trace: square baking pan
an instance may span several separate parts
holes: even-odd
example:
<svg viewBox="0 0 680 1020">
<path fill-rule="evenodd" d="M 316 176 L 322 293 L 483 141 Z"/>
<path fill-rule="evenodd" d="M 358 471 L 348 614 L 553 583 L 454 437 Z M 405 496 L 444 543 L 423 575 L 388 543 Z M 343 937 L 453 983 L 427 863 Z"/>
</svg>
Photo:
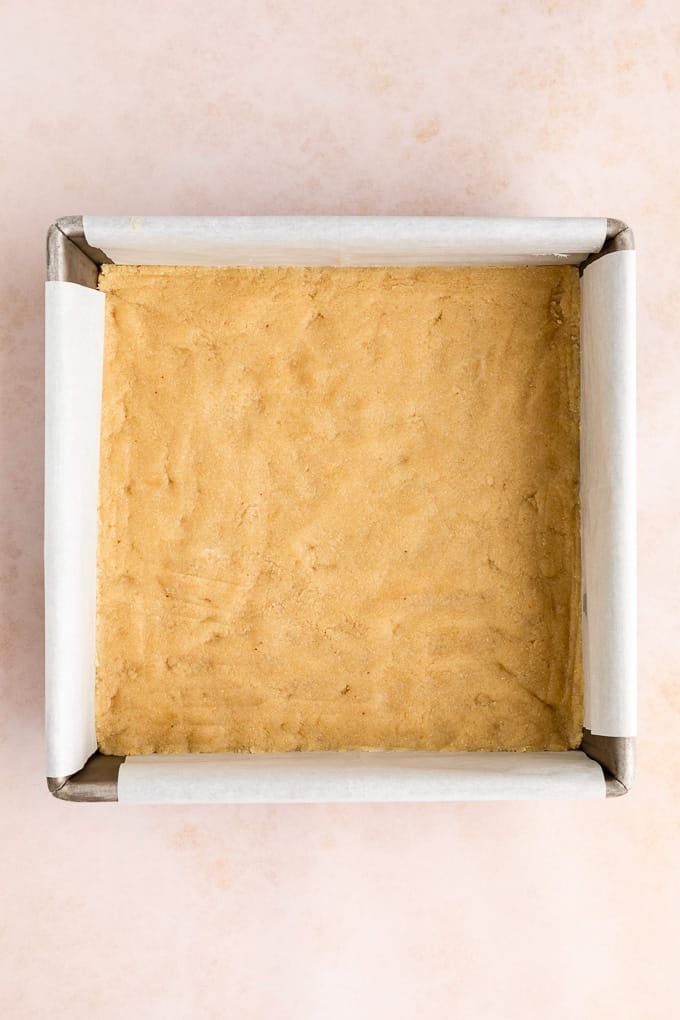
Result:
<svg viewBox="0 0 680 1020">
<path fill-rule="evenodd" d="M 45 602 L 47 783 L 54 796 L 71 801 L 192 802 L 436 801 L 510 799 L 597 799 L 627 793 L 633 777 L 636 716 L 635 382 L 635 255 L 632 231 L 618 219 L 597 218 L 334 217 L 73 217 L 58 219 L 48 231 L 46 303 Z M 98 470 L 105 297 L 97 288 L 100 266 L 110 262 L 133 265 L 306 266 L 577 265 L 581 275 L 581 461 L 580 472 L 584 697 L 584 730 L 579 750 L 563 752 L 292 752 L 285 753 L 106 756 L 97 751 L 94 711 Z"/>
</svg>

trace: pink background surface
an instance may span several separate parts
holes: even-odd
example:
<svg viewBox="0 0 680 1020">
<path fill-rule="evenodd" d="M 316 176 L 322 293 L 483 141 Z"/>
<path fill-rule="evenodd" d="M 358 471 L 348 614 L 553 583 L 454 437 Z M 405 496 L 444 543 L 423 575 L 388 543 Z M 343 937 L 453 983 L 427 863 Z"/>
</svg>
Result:
<svg viewBox="0 0 680 1020">
<path fill-rule="evenodd" d="M 93 3 L 4 0 L 0 10 L 0 182 L 1 468 L 0 933 L 0 1014 L 4 1017 L 250 1017 L 535 1018 L 677 1017 L 680 892 L 680 745 L 678 455 L 677 235 L 680 209 L 680 10 L 676 2 L 479 2 L 144 2 Z M 389 213 L 611 215 L 633 225 L 639 249 L 639 366 L 640 712 L 639 769 L 634 791 L 622 800 L 590 804 L 137 808 L 67 805 L 49 798 L 43 777 L 42 486 L 44 235 L 59 214 L 86 213 Z"/>
</svg>

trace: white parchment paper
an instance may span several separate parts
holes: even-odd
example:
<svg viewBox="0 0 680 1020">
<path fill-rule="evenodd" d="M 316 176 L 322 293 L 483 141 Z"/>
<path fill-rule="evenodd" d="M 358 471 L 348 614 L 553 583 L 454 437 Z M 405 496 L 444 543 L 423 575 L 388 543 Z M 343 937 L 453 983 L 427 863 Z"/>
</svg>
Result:
<svg viewBox="0 0 680 1020">
<path fill-rule="evenodd" d="M 605 240 L 607 221 L 602 218 L 360 217 L 85 217 L 83 223 L 88 242 L 106 253 L 113 262 L 127 264 L 266 265 L 394 265 L 519 264 L 580 263 L 586 255 L 600 250 Z"/>
<path fill-rule="evenodd" d="M 65 776 L 77 771 L 96 748 L 94 710 L 97 497 L 104 313 L 104 295 L 71 283 L 46 284 L 46 463 L 45 498 L 46 676 L 48 776 Z M 634 252 L 620 252 L 601 258 L 586 269 L 583 280 L 583 411 L 582 480 L 584 571 L 587 611 L 585 618 L 586 724 L 595 733 L 624 737 L 635 732 Z M 136 264 L 440 264 L 577 262 L 604 244 L 605 219 L 311 218 L 84 218 L 89 243 L 104 250 L 114 261 Z M 129 758 L 120 770 L 119 799 L 142 802 L 222 801 L 413 800 L 604 797 L 603 770 L 580 752 L 553 754 L 399 754 L 363 752 L 349 755 L 183 756 Z"/>
<path fill-rule="evenodd" d="M 635 251 L 618 251 L 602 257 L 585 269 L 582 280 L 581 359 L 582 373 L 581 424 L 581 492 L 584 613 L 583 618 L 585 690 L 585 726 L 595 734 L 625 738 L 636 734 L 637 699 L 636 694 L 636 519 L 635 402 Z"/>
<path fill-rule="evenodd" d="M 600 767 L 582 752 L 526 753 L 501 752 L 487 753 L 371 752 L 295 753 L 284 754 L 156 755 L 128 757 L 119 771 L 118 800 L 130 803 L 264 803 L 452 801 L 542 799 L 600 799 L 606 796 L 604 776 Z"/>
<path fill-rule="evenodd" d="M 65 282 L 46 283 L 45 440 L 45 632 L 47 775 L 53 777 L 67 776 L 80 769 L 96 749 L 94 699 L 96 568 L 98 476 L 104 324 L 104 295 L 96 290 Z"/>
</svg>

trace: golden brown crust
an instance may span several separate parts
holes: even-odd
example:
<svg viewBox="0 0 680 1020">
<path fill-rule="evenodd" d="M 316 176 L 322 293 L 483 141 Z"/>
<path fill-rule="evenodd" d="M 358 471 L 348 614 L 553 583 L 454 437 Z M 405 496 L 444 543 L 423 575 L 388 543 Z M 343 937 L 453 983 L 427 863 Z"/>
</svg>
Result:
<svg viewBox="0 0 680 1020">
<path fill-rule="evenodd" d="M 579 744 L 582 716 L 579 634 L 578 449 L 578 273 L 572 267 L 418 269 L 233 269 L 104 266 L 100 286 L 107 298 L 101 457 L 96 707 L 98 741 L 104 753 L 373 748 L 454 749 L 564 749 Z"/>
</svg>

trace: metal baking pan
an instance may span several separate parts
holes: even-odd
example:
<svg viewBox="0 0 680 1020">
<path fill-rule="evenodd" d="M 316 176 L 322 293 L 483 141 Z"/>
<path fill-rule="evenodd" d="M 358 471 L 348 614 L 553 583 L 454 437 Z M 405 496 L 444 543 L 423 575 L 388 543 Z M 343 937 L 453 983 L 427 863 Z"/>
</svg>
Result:
<svg viewBox="0 0 680 1020">
<path fill-rule="evenodd" d="M 71 216 L 58 219 L 49 229 L 47 240 L 46 499 L 46 696 L 49 791 L 60 799 L 75 801 L 241 801 L 525 799 L 555 796 L 614 797 L 628 792 L 633 778 L 635 745 L 635 605 L 634 382 L 634 240 L 630 228 L 617 219 L 506 219 L 428 217 L 116 218 Z M 579 751 L 538 755 L 531 753 L 406 754 L 394 753 L 251 755 L 143 756 L 133 759 L 101 755 L 94 744 L 93 697 L 82 698 L 69 672 L 72 636 L 64 632 L 60 564 L 65 562 L 63 532 L 54 523 L 64 499 L 61 458 L 75 455 L 68 447 L 74 429 L 63 431 L 55 388 L 55 336 L 67 353 L 73 331 L 71 302 L 96 289 L 101 264 L 114 261 L 132 264 L 416 264 L 578 264 L 582 277 L 582 388 L 602 411 L 605 431 L 590 442 L 590 421 L 584 415 L 582 441 L 583 603 L 587 723 Z M 603 470 L 612 487 L 605 509 L 583 492 L 584 463 L 592 476 Z M 83 736 L 77 747 L 65 748 L 64 721 L 72 727 L 73 716 L 83 717 Z M 94 664 L 89 645 L 79 649 L 79 668 L 94 690 Z M 569 761 L 574 780 L 561 771 Z M 82 512 L 96 515 L 96 501 Z"/>
</svg>

